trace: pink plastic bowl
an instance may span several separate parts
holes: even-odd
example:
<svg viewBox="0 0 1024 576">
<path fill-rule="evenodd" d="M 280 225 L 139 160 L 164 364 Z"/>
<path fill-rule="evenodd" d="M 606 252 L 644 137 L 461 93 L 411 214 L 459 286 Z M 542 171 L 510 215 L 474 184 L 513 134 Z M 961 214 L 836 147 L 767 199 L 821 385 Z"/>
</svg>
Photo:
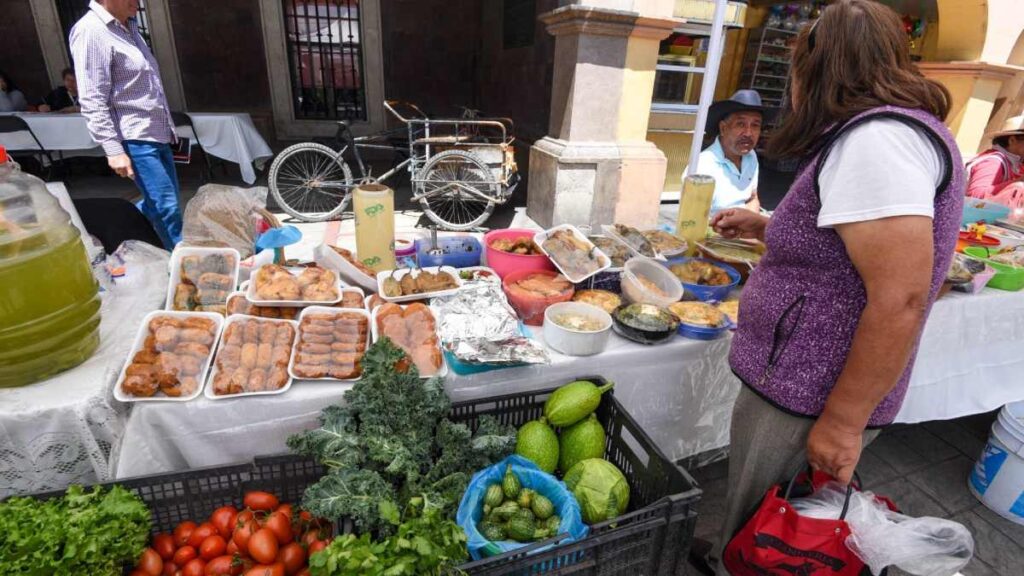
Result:
<svg viewBox="0 0 1024 576">
<path fill-rule="evenodd" d="M 511 272 L 522 271 L 548 270 L 555 271 L 555 267 L 548 257 L 542 254 L 538 255 L 523 255 L 504 252 L 491 247 L 492 242 L 499 239 L 506 239 L 533 238 L 537 231 L 526 229 L 502 229 L 489 232 L 484 236 L 485 250 L 487 265 L 491 268 L 503 279 Z"/>
</svg>

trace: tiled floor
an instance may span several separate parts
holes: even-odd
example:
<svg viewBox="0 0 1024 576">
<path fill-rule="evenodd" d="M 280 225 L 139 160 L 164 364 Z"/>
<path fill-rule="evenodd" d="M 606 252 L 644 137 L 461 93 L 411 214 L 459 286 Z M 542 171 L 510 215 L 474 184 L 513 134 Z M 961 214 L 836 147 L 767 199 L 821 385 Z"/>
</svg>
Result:
<svg viewBox="0 0 1024 576">
<path fill-rule="evenodd" d="M 975 537 L 975 557 L 961 573 L 965 576 L 1024 576 L 1024 527 L 1008 521 L 993 513 L 972 496 L 966 487 L 968 474 L 986 441 L 995 412 L 956 420 L 895 426 L 885 431 L 864 453 L 859 470 L 860 475 L 871 490 L 890 497 L 910 516 L 932 516 L 952 519 L 965 525 Z M 724 511 L 727 487 L 727 460 L 692 471 L 704 492 L 698 511 L 697 538 L 717 539 Z"/>
</svg>

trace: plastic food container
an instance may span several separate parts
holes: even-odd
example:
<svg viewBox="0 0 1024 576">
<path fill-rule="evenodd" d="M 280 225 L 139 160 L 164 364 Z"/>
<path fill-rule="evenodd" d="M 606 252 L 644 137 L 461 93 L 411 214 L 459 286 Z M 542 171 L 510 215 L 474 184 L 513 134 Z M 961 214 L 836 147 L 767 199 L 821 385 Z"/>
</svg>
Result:
<svg viewBox="0 0 1024 576">
<path fill-rule="evenodd" d="M 121 402 L 182 402 L 192 400 L 202 392 L 221 333 L 225 320 L 219 313 L 202 312 L 154 311 L 146 315 L 140 326 L 133 346 L 120 372 L 113 391 L 114 398 Z M 133 365 L 146 364 L 142 362 L 135 362 L 137 354 L 147 349 L 147 341 L 151 337 L 158 338 L 150 331 L 150 323 L 157 318 L 169 318 L 184 322 L 190 319 L 202 318 L 213 323 L 207 342 L 195 342 L 207 348 L 206 355 L 196 360 L 177 361 L 177 343 L 184 326 L 176 330 L 174 349 L 158 340 L 151 341 L 154 347 L 149 352 L 154 352 L 156 362 L 150 363 L 159 368 L 165 366 L 165 371 L 177 380 L 186 368 L 186 363 L 191 365 L 187 376 L 195 379 L 196 388 L 191 393 L 178 396 L 171 396 L 160 390 L 151 396 L 141 396 L 128 393 L 121 388 Z M 163 355 L 166 351 L 169 355 L 169 359 Z M 163 352 L 160 348 L 169 348 Z M 157 379 L 163 377 L 158 374 Z"/>
<path fill-rule="evenodd" d="M 332 248 L 324 244 L 320 244 L 314 250 L 314 260 L 319 265 L 337 273 L 339 277 L 350 283 L 358 286 L 369 292 L 377 291 L 376 277 L 364 273 Z"/>
<path fill-rule="evenodd" d="M 377 274 L 377 292 L 384 301 L 399 303 L 409 302 L 451 295 L 457 292 L 463 283 L 457 270 L 449 266 L 442 266 L 435 268 L 390 270 L 382 271 Z M 456 285 L 451 289 L 393 297 L 386 295 L 383 289 L 384 282 L 389 278 L 393 278 L 397 281 L 401 281 L 406 276 L 411 274 L 415 279 L 424 269 L 434 273 L 443 272 L 449 274 L 454 280 Z"/>
<path fill-rule="evenodd" d="M 439 321 L 435 310 L 424 305 L 424 308 L 429 311 L 433 319 L 434 325 L 434 330 L 433 334 L 441 359 L 440 365 L 436 373 L 428 375 L 421 375 L 422 378 L 443 377 L 448 374 L 448 367 L 444 357 L 440 338 L 436 332 Z M 379 306 L 373 309 L 371 316 L 371 323 L 372 337 L 374 342 L 380 341 L 381 333 L 378 323 L 378 319 L 380 312 L 386 307 L 384 306 Z M 396 304 L 386 304 L 386 306 L 398 306 L 404 311 L 409 307 Z M 392 342 L 404 350 L 407 350 L 405 343 Z"/>
<path fill-rule="evenodd" d="M 265 300 L 258 297 L 255 280 L 260 270 L 256 270 L 253 274 L 247 286 L 246 297 L 251 303 L 258 306 L 279 307 L 292 307 L 316 305 L 330 305 L 335 304 L 341 301 L 341 291 L 344 286 L 338 274 L 332 271 L 335 277 L 334 287 L 337 297 L 329 300 L 304 300 L 300 299 L 290 300 Z M 302 272 L 304 268 L 286 268 L 296 279 Z M 331 269 L 324 267 L 325 271 Z"/>
<path fill-rule="evenodd" d="M 491 268 L 503 279 L 511 272 L 545 270 L 552 271 L 556 270 L 555 266 L 548 257 L 543 254 L 535 255 L 525 255 L 508 253 L 492 248 L 491 243 L 496 240 L 505 239 L 534 238 L 536 230 L 524 229 L 504 229 L 488 232 L 484 237 L 486 260 L 486 265 Z"/>
<path fill-rule="evenodd" d="M 994 288 L 1007 291 L 1018 291 L 1024 289 L 1024 268 L 1011 266 L 1010 265 L 994 262 L 988 258 L 989 254 L 987 249 L 980 247 L 969 247 L 965 249 L 964 253 L 968 255 L 979 259 L 983 261 L 988 265 L 995 269 L 996 273 L 992 279 L 988 282 L 988 286 Z"/>
<path fill-rule="evenodd" d="M 611 267 L 611 259 L 593 244 L 588 238 L 572 225 L 565 224 L 534 235 L 534 242 L 540 249 L 554 264 L 570 282 L 579 283 Z M 579 241 L 586 245 L 597 261 L 599 267 L 590 273 L 578 274 L 571 274 L 572 271 L 555 257 L 544 247 L 544 243 L 555 233 L 563 230 L 568 231 Z"/>
<path fill-rule="evenodd" d="M 352 309 L 316 306 L 304 308 L 298 319 L 298 330 L 288 367 L 288 373 L 293 379 L 300 380 L 356 382 L 361 378 L 362 369 L 361 364 L 362 358 L 371 342 L 372 332 L 370 326 L 371 314 L 362 309 Z M 363 319 L 365 326 L 363 337 L 353 342 L 344 342 L 352 338 L 345 338 L 333 333 L 325 336 L 331 338 L 331 342 L 314 343 L 305 341 L 309 336 L 316 337 L 321 335 L 307 332 L 309 326 L 305 321 L 309 317 L 318 315 L 336 318 L 356 316 Z M 331 349 L 329 361 L 323 365 L 325 375 L 320 377 L 311 377 L 296 370 L 296 365 L 301 363 L 305 354 L 322 355 L 319 350 L 310 350 L 310 347 L 328 345 Z M 336 353 L 348 356 L 355 354 L 359 375 L 347 378 L 340 378 L 328 375 L 335 369 L 343 370 L 352 364 L 346 360 L 342 363 L 336 362 Z M 342 346 L 347 350 L 336 350 Z"/>
<path fill-rule="evenodd" d="M 459 276 L 463 283 L 470 282 L 476 282 L 485 281 L 492 282 L 497 284 L 501 284 L 501 279 L 493 269 L 483 266 L 471 266 L 473 267 L 462 268 L 458 270 Z"/>
<path fill-rule="evenodd" d="M 228 297 L 238 286 L 240 266 L 240 255 L 238 251 L 232 248 L 179 246 L 173 250 L 170 261 L 170 275 L 164 307 L 168 310 L 186 310 L 175 305 L 175 295 L 180 285 L 189 286 L 201 290 L 205 289 L 193 282 L 199 278 L 187 279 L 192 281 L 183 280 L 182 267 L 183 260 L 187 257 L 197 257 L 199 269 L 227 275 L 230 279 L 230 286 L 225 289 L 225 298 L 215 300 L 204 300 L 203 306 L 212 306 L 225 305 Z M 214 270 L 208 259 L 211 256 L 223 257 L 227 267 Z"/>
<path fill-rule="evenodd" d="M 588 356 L 597 354 L 605 350 L 609 341 L 613 321 L 609 314 L 597 307 L 589 304 L 574 302 L 564 302 L 551 305 L 545 310 L 543 328 L 544 340 L 548 346 L 560 353 L 571 356 Z M 585 316 L 601 322 L 601 328 L 596 331 L 586 331 L 570 329 L 560 325 L 554 320 L 562 314 L 572 314 Z"/>
<path fill-rule="evenodd" d="M 685 323 L 681 322 L 678 329 L 678 333 L 684 337 L 699 340 L 708 341 L 717 339 L 723 336 L 736 326 L 729 320 L 722 326 L 714 328 Z"/>
<path fill-rule="evenodd" d="M 965 226 L 979 221 L 992 222 L 1006 217 L 1011 211 L 1009 207 L 987 200 L 981 200 L 973 198 L 968 198 L 964 201 L 962 223 Z"/>
<path fill-rule="evenodd" d="M 726 300 L 732 291 L 739 285 L 741 278 L 740 273 L 734 268 L 724 263 L 702 258 L 684 258 L 671 258 L 667 263 L 667 267 L 676 264 L 681 264 L 693 260 L 707 263 L 721 268 L 727 273 L 731 280 L 729 284 L 720 286 L 713 286 L 694 284 L 684 282 L 680 282 L 681 286 L 687 291 L 692 292 L 700 301 L 722 301 Z M 680 281 L 673 273 L 673 277 Z"/>
<path fill-rule="evenodd" d="M 614 331 L 621 336 L 629 340 L 646 345 L 659 344 L 671 340 L 675 335 L 679 326 L 678 318 L 666 308 L 647 304 L 633 304 L 621 307 L 612 315 L 614 323 Z"/>
<path fill-rule="evenodd" d="M 514 309 L 525 324 L 536 326 L 542 326 L 544 321 L 544 312 L 548 306 L 560 302 L 567 302 L 571 299 L 575 291 L 572 287 L 557 295 L 545 297 L 538 295 L 525 295 L 517 291 L 509 291 L 510 285 L 533 274 L 539 274 L 553 278 L 559 276 L 557 272 L 545 270 L 520 270 L 509 274 L 504 277 L 502 284 L 505 293 Z"/>
<path fill-rule="evenodd" d="M 293 320 L 281 320 L 270 318 L 258 318 L 250 316 L 230 316 L 224 323 L 224 328 L 221 332 L 220 344 L 217 348 L 217 354 L 214 358 L 213 366 L 210 372 L 210 379 L 203 391 L 203 395 L 211 400 L 226 400 L 251 396 L 268 396 L 284 394 L 292 387 L 292 377 L 288 372 L 288 366 L 291 362 L 292 354 L 292 349 L 295 345 L 295 336 L 298 332 L 299 323 Z M 286 343 L 272 345 L 271 349 L 281 346 L 288 348 L 286 364 L 281 367 L 288 378 L 280 388 L 265 390 L 258 390 L 258 392 L 243 392 L 236 394 L 216 394 L 214 384 L 220 371 L 225 346 L 229 345 L 227 339 L 228 330 L 231 326 L 245 322 L 254 322 L 259 326 L 270 324 L 278 326 L 292 326 L 292 340 Z M 243 345 L 258 343 L 248 339 L 243 336 Z M 272 364 L 270 369 L 275 368 Z M 269 370 L 262 367 L 264 371 Z"/>
<path fill-rule="evenodd" d="M 459 268 L 478 266 L 481 260 L 482 248 L 479 241 L 474 237 L 465 235 L 439 237 L 437 241 L 438 247 L 443 253 L 437 257 L 429 254 L 433 246 L 432 241 L 428 238 L 420 238 L 416 240 L 415 245 L 416 257 L 420 267 L 439 266 L 448 266 Z"/>
<path fill-rule="evenodd" d="M 678 279 L 664 266 L 652 259 L 643 257 L 635 257 L 627 261 L 621 275 L 621 291 L 626 300 L 631 303 L 644 303 L 664 307 L 680 300 L 683 296 L 683 288 Z M 659 294 L 648 288 L 644 287 L 638 279 L 641 277 L 653 283 L 665 294 Z"/>
<path fill-rule="evenodd" d="M 93 355 L 100 342 L 99 330 L 101 302 L 87 253 L 81 239 L 81 234 L 40 179 L 20 171 L 16 164 L 7 162 L 6 152 L 0 146 L 0 388 L 26 385 L 49 377 L 80 364 Z"/>
</svg>

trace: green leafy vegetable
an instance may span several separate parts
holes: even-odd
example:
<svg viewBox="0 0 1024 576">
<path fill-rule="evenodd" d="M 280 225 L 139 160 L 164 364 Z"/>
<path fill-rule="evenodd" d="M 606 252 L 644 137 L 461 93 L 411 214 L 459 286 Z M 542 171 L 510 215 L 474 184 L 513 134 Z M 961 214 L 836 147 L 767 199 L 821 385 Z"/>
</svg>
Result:
<svg viewBox="0 0 1024 576">
<path fill-rule="evenodd" d="M 385 337 L 369 348 L 363 359 L 364 375 L 345 395 L 343 404 L 326 408 L 320 416 L 320 428 L 289 438 L 288 445 L 295 451 L 315 458 L 329 469 L 329 473 L 305 492 L 302 506 L 315 515 L 332 519 L 351 518 L 359 530 L 386 536 L 394 532 L 396 523 L 384 519 L 378 506 L 391 506 L 408 501 L 415 495 L 423 495 L 445 516 L 453 513 L 473 473 L 511 454 L 515 440 L 515 430 L 501 425 L 491 417 L 480 418 L 475 435 L 467 426 L 446 420 L 451 405 L 440 379 L 421 380 L 413 367 L 408 373 L 398 372 L 395 367 L 405 354 Z"/>
<path fill-rule="evenodd" d="M 381 502 L 379 520 L 393 526 L 394 535 L 380 540 L 373 540 L 368 532 L 361 535 L 348 534 L 335 538 L 327 548 L 311 556 L 310 567 L 313 576 L 440 576 L 458 574 L 457 566 L 467 559 L 466 535 L 458 525 L 444 516 L 442 507 L 430 501 L 429 496 L 413 497 L 401 516 L 393 503 Z"/>
<path fill-rule="evenodd" d="M 116 486 L 107 491 L 98 488 L 88 491 L 78 486 L 71 486 L 63 497 L 42 501 L 26 498 L 12 498 L 0 503 L 0 574 L 39 576 L 55 574 L 88 574 L 94 576 L 121 575 L 123 563 L 136 560 L 146 545 L 150 528 L 150 513 L 144 503 L 126 489 Z"/>
</svg>

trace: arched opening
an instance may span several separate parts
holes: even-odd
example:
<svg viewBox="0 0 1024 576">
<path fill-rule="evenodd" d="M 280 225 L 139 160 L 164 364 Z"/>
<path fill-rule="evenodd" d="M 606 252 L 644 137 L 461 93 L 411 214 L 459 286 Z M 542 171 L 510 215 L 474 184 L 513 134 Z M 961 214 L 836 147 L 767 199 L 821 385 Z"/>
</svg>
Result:
<svg viewBox="0 0 1024 576">
<path fill-rule="evenodd" d="M 989 4 L 988 0 L 976 0 L 968 2 L 963 0 L 936 0 L 938 11 L 938 34 L 934 57 L 935 61 L 975 61 L 980 59 L 985 43 L 988 24 Z"/>
</svg>

